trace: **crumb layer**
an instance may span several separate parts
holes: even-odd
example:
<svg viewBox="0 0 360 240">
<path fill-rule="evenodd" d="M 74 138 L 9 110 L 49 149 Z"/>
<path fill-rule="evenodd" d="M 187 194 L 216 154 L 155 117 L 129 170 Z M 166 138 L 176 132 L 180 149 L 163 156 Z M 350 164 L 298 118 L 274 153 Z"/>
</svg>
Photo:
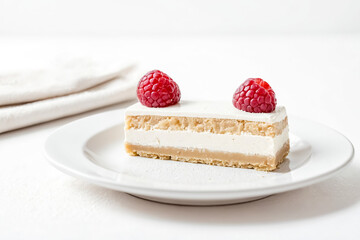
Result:
<svg viewBox="0 0 360 240">
<path fill-rule="evenodd" d="M 287 117 L 280 122 L 272 124 L 261 122 L 248 121 L 244 120 L 228 119 L 202 118 L 185 117 L 163 116 L 156 116 L 142 115 L 140 116 L 126 116 L 125 121 L 125 129 L 162 130 L 181 131 L 185 131 L 187 130 L 197 132 L 208 132 L 216 134 L 232 134 L 236 135 L 249 134 L 263 136 L 269 136 L 274 137 L 281 134 L 283 130 L 288 124 Z"/>
</svg>

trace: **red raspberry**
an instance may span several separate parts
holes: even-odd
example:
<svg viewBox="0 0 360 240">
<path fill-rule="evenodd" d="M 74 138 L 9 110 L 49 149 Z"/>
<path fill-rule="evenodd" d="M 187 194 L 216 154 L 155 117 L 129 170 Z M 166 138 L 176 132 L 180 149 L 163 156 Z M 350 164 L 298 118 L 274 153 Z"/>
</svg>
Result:
<svg viewBox="0 0 360 240">
<path fill-rule="evenodd" d="M 233 96 L 233 104 L 237 109 L 253 113 L 268 113 L 274 111 L 276 107 L 277 101 L 274 92 L 268 83 L 260 78 L 249 78 L 242 84 L 239 87 L 235 92 Z"/>
<path fill-rule="evenodd" d="M 180 99 L 181 95 L 180 90 L 177 84 L 166 74 L 158 70 L 154 70 L 145 74 L 140 80 L 138 84 L 137 91 L 137 96 L 140 102 L 144 105 L 148 107 L 166 107 L 178 103 Z"/>
</svg>

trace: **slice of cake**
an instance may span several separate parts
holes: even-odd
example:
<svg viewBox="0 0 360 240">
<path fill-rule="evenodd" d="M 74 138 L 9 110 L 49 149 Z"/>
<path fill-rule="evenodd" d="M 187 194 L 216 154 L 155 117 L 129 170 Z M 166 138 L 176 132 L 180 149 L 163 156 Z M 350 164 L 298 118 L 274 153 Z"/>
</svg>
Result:
<svg viewBox="0 0 360 240">
<path fill-rule="evenodd" d="M 289 151 L 288 126 L 286 111 L 284 107 L 278 107 L 272 113 L 259 113 L 255 114 L 237 110 L 231 103 L 182 101 L 181 103 L 164 108 L 150 108 L 137 103 L 131 106 L 126 110 L 125 133 L 125 144 L 126 150 L 130 155 L 164 159 L 231 167 L 252 168 L 270 171 L 275 169 L 284 159 Z"/>
<path fill-rule="evenodd" d="M 178 85 L 167 75 L 157 70 L 154 70 L 146 74 L 139 82 L 137 93 L 140 102 L 129 107 L 125 114 L 125 149 L 130 155 L 212 165 L 243 168 L 253 168 L 259 170 L 271 171 L 277 168 L 287 155 L 289 151 L 288 122 L 285 108 L 281 106 L 276 106 L 275 93 L 267 83 L 261 79 L 257 78 L 248 79 L 237 89 L 233 97 L 233 102 L 185 101 L 180 102 L 180 91 Z"/>
</svg>

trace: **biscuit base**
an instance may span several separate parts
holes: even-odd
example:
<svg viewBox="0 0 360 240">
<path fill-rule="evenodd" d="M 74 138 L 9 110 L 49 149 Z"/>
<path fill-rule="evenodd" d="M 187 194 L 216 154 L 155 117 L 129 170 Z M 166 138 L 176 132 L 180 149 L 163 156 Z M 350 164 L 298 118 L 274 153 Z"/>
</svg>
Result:
<svg viewBox="0 0 360 240">
<path fill-rule="evenodd" d="M 275 156 L 248 155 L 240 153 L 236 153 L 212 151 L 204 149 L 183 149 L 171 147 L 159 147 L 136 145 L 125 143 L 125 147 L 126 151 L 129 155 L 166 160 L 170 160 L 193 163 L 206 164 L 226 167 L 243 168 L 265 171 L 274 171 L 282 163 L 288 154 L 290 147 L 288 140 L 277 153 Z"/>
</svg>

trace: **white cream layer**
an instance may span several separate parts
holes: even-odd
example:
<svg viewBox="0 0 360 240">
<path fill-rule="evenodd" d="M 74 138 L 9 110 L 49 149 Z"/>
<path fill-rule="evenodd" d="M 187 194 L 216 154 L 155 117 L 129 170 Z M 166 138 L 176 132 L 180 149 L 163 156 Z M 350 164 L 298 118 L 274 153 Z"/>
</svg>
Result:
<svg viewBox="0 0 360 240">
<path fill-rule="evenodd" d="M 125 115 L 136 116 L 146 115 L 167 116 L 172 116 L 193 117 L 206 118 L 229 119 L 238 119 L 243 120 L 260 122 L 264 122 L 272 124 L 283 120 L 286 116 L 286 111 L 285 107 L 281 106 L 276 107 L 275 111 L 268 113 L 250 113 L 236 109 L 232 104 L 231 101 L 227 102 L 194 101 L 183 101 L 183 100 L 175 105 L 163 108 L 150 108 L 137 103 L 127 108 Z"/>
<path fill-rule="evenodd" d="M 288 128 L 285 128 L 281 134 L 273 138 L 269 136 L 246 135 L 216 134 L 204 132 L 200 133 L 189 131 L 178 131 L 156 130 L 147 131 L 140 129 L 137 130 L 131 129 L 125 131 L 125 142 L 136 145 L 140 145 L 158 147 L 172 147 L 185 149 L 194 148 L 207 149 L 211 151 L 217 151 L 237 153 L 252 155 L 274 156 L 277 152 L 284 144 L 288 139 Z"/>
</svg>

